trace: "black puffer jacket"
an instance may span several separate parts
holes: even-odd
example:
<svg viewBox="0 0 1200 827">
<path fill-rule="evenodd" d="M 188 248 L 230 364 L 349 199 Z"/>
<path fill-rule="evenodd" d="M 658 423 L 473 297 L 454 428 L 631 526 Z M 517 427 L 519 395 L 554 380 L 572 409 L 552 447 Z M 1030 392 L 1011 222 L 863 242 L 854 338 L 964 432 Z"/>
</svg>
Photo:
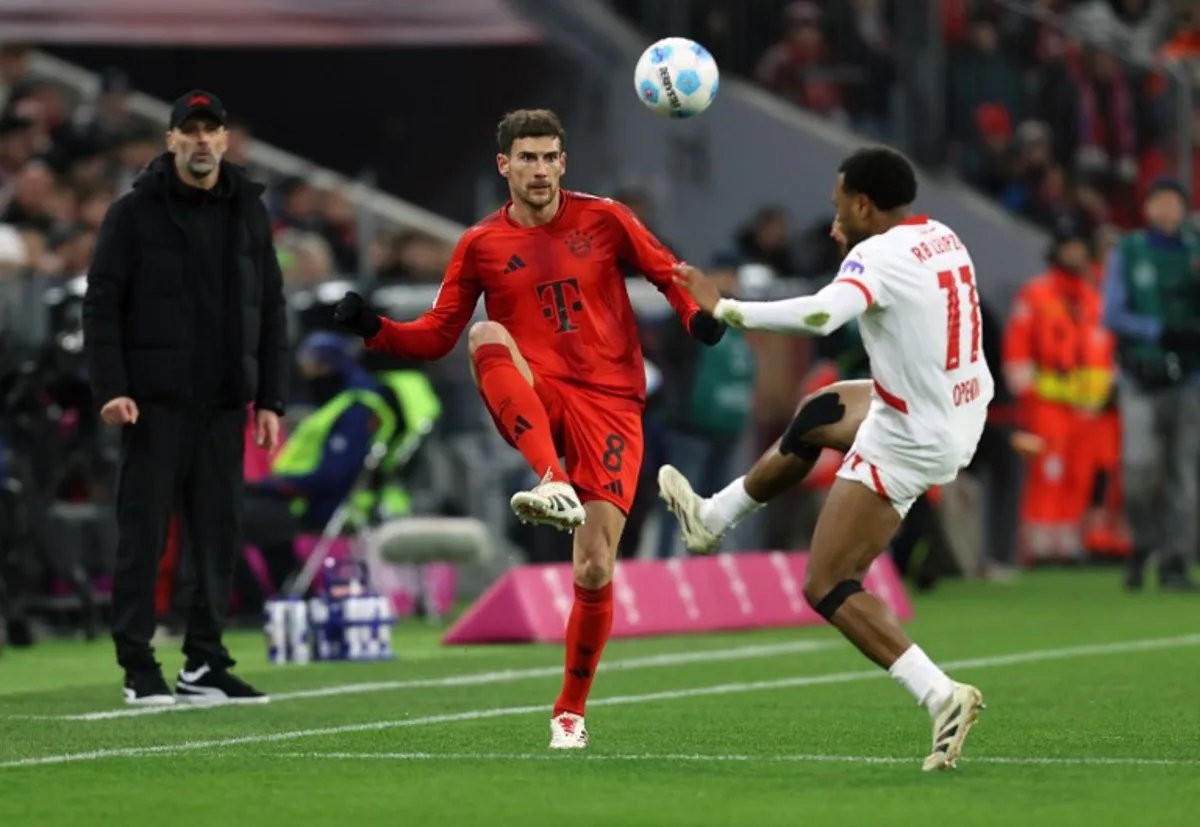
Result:
<svg viewBox="0 0 1200 827">
<path fill-rule="evenodd" d="M 225 260 L 223 336 L 233 338 L 225 342 L 211 341 L 211 331 L 199 329 L 196 290 L 205 288 L 192 275 L 196 260 L 204 258 L 192 250 L 180 218 L 183 209 L 178 188 L 173 185 L 173 156 L 165 152 L 137 178 L 131 190 L 113 203 L 98 234 L 83 309 L 83 329 L 92 389 L 97 407 L 118 396 L 130 396 L 136 401 L 181 405 L 204 404 L 210 401 L 195 399 L 197 348 L 215 348 L 237 362 L 226 367 L 239 393 L 233 404 L 252 402 L 260 409 L 283 413 L 288 373 L 288 341 L 281 273 L 274 250 L 269 219 L 261 199 L 263 187 L 249 179 L 241 168 L 223 162 L 219 178 L 231 205 Z"/>
</svg>

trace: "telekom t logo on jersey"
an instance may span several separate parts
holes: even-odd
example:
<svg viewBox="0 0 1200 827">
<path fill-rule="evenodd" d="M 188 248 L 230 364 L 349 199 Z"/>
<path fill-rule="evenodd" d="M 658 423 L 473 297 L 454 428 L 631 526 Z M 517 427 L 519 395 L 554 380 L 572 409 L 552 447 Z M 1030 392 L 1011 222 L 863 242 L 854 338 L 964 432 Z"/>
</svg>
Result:
<svg viewBox="0 0 1200 827">
<path fill-rule="evenodd" d="M 555 333 L 564 333 L 579 329 L 572 321 L 572 314 L 584 312 L 578 281 L 575 277 L 538 284 L 535 288 L 542 306 L 543 317 L 553 320 L 556 326 Z"/>
</svg>

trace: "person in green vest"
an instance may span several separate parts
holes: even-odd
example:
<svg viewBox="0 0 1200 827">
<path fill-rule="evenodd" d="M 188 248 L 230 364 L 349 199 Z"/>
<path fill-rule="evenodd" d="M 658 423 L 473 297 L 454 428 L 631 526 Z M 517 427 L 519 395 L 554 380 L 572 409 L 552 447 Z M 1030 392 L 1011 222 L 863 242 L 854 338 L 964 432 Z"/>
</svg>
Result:
<svg viewBox="0 0 1200 827">
<path fill-rule="evenodd" d="M 336 334 L 318 331 L 304 340 L 298 351 L 298 361 L 311 398 L 318 408 L 299 422 L 272 461 L 270 476 L 247 489 L 245 540 L 261 549 L 277 589 L 297 566 L 291 547 L 298 533 L 320 533 L 344 501 L 353 496 L 350 524 L 362 524 L 373 518 L 390 520 L 410 513 L 409 496 L 395 475 L 441 413 L 440 403 L 427 378 L 419 371 L 387 371 L 373 375 L 359 366 L 350 352 L 351 340 Z M 375 483 L 354 491 L 370 452 L 377 446 L 384 452 Z"/>
<path fill-rule="evenodd" d="M 663 363 L 660 413 L 665 426 L 665 462 L 673 465 L 694 482 L 698 491 L 717 491 L 730 474 L 739 440 L 749 421 L 753 403 L 756 366 L 755 353 L 740 331 L 729 328 L 720 342 L 708 348 L 685 335 L 675 335 L 677 326 L 664 328 L 661 348 Z M 657 553 L 660 560 L 674 555 L 678 533 L 674 516 L 663 506 Z M 736 270 L 726 268 L 713 271 L 712 277 L 723 295 L 734 296 L 738 285 Z"/>
<path fill-rule="evenodd" d="M 1149 188 L 1144 203 L 1145 229 L 1125 236 L 1109 254 L 1104 281 L 1104 323 L 1116 337 L 1119 371 L 1117 395 L 1122 425 L 1122 473 L 1126 507 L 1135 545 L 1126 570 L 1126 588 L 1142 589 L 1147 560 L 1157 552 L 1160 588 L 1175 591 L 1198 591 L 1189 569 L 1197 549 L 1197 514 L 1200 467 L 1200 236 L 1186 219 L 1189 200 L 1181 183 L 1160 179 Z"/>
</svg>

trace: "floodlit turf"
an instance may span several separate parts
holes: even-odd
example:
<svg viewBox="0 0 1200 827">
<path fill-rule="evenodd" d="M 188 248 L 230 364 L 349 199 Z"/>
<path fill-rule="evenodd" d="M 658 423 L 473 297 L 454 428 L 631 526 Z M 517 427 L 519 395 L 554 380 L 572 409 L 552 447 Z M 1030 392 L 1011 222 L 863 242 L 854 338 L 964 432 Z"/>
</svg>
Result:
<svg viewBox="0 0 1200 827">
<path fill-rule="evenodd" d="M 554 646 L 441 648 L 435 631 L 415 624 L 397 633 L 402 657 L 392 663 L 275 667 L 266 663 L 260 636 L 235 638 L 241 674 L 277 696 L 270 706 L 145 714 L 123 708 L 109 644 L 50 644 L 0 657 L 0 825 L 156 825 L 220 827 L 239 825 L 511 825 L 830 825 L 1127 825 L 1200 825 L 1200 597 L 1122 594 L 1113 572 L 1038 573 L 1012 585 L 950 584 L 918 602 L 911 633 L 958 678 L 980 686 L 988 704 L 957 771 L 934 776 L 919 771 L 931 737 L 927 717 L 900 688 L 826 628 L 613 642 L 599 673 L 588 718 L 593 746 L 584 755 L 548 753 L 548 706 L 557 694 L 560 653 Z M 167 670 L 179 668 L 177 653 L 161 652 Z"/>
</svg>

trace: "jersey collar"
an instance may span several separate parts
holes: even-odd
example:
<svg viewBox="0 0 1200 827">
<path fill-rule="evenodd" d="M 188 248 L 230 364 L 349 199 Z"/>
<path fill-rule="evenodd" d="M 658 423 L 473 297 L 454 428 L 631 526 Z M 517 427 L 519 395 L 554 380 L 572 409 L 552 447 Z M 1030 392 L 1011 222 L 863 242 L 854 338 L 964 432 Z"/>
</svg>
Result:
<svg viewBox="0 0 1200 827">
<path fill-rule="evenodd" d="M 898 223 L 898 226 L 905 226 L 922 225 L 927 224 L 929 220 L 927 214 L 918 214 L 907 218 Z"/>
</svg>

